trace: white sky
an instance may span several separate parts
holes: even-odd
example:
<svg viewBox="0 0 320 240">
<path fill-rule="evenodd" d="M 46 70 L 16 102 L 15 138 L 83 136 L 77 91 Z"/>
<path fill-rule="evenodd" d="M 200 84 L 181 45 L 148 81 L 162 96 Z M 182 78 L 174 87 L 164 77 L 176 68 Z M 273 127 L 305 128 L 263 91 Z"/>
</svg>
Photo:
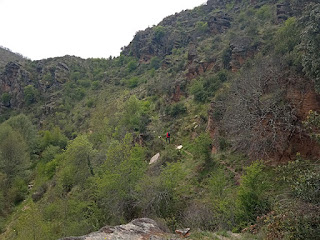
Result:
<svg viewBox="0 0 320 240">
<path fill-rule="evenodd" d="M 0 0 L 0 45 L 34 60 L 67 55 L 74 55 L 84 58 L 118 56 L 120 53 L 120 48 L 129 44 L 137 31 L 143 30 L 149 26 L 156 25 L 165 17 L 185 9 L 191 9 L 206 2 L 206 0 L 91 0 Z"/>
</svg>

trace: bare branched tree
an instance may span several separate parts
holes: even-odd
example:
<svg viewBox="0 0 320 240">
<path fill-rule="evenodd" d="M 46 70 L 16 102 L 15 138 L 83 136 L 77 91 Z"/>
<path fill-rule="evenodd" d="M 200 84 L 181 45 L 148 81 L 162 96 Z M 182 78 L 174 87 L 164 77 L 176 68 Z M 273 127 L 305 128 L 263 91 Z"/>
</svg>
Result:
<svg viewBox="0 0 320 240">
<path fill-rule="evenodd" d="M 297 120 L 295 107 L 286 99 L 286 87 L 288 86 L 290 78 L 281 63 L 279 59 L 264 58 L 254 62 L 253 66 L 248 67 L 242 70 L 241 74 L 234 81 L 231 86 L 229 96 L 229 100 L 224 117 L 222 122 L 227 133 L 232 140 L 233 146 L 235 150 L 239 150 L 246 153 L 250 156 L 256 158 L 267 158 L 273 155 L 274 153 L 279 154 L 283 153 L 288 147 L 288 141 L 297 130 L 296 123 Z"/>
</svg>

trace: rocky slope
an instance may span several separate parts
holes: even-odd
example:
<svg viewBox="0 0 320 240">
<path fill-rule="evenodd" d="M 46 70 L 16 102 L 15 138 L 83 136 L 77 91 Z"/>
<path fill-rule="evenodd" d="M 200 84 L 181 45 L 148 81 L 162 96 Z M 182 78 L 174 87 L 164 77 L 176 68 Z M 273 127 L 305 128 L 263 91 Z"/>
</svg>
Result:
<svg viewBox="0 0 320 240">
<path fill-rule="evenodd" d="M 263 232 L 271 239 L 292 238 L 311 239 L 319 229 L 320 224 L 318 203 L 320 142 L 319 131 L 320 96 L 317 87 L 319 72 L 316 68 L 320 54 L 314 50 L 319 42 L 318 33 L 319 1 L 210 0 L 202 6 L 167 17 L 158 25 L 139 32 L 117 59 L 83 59 L 71 56 L 34 61 L 7 63 L 0 76 L 0 230 L 4 239 L 57 239 L 63 236 L 79 236 L 64 239 L 164 239 L 174 237 L 164 232 L 151 219 L 132 219 L 151 216 L 175 230 L 179 226 L 213 232 L 219 229 L 238 231 L 249 229 L 252 233 Z M 2 168 L 1 162 L 18 162 L 15 172 Z M 215 238 L 214 233 L 204 232 L 197 235 L 198 239 Z M 167 131 L 171 131 L 171 144 L 167 143 L 163 136 Z M 155 163 L 147 164 L 152 156 L 158 157 Z M 100 227 L 133 221 L 126 225 Z"/>
<path fill-rule="evenodd" d="M 7 63 L 12 62 L 22 62 L 26 61 L 26 57 L 25 59 L 22 55 L 15 53 L 14 53 L 8 49 L 5 48 L 0 46 L 0 71 L 2 71 Z"/>
<path fill-rule="evenodd" d="M 106 240 L 104 239 L 113 240 L 164 240 L 168 239 L 175 240 L 181 239 L 173 235 L 166 233 L 160 229 L 156 222 L 151 219 L 145 218 L 139 218 L 141 219 L 136 219 L 125 225 L 113 226 L 115 227 L 106 226 L 101 229 L 97 232 L 91 233 L 87 235 L 78 237 L 66 237 L 59 240 Z"/>
</svg>

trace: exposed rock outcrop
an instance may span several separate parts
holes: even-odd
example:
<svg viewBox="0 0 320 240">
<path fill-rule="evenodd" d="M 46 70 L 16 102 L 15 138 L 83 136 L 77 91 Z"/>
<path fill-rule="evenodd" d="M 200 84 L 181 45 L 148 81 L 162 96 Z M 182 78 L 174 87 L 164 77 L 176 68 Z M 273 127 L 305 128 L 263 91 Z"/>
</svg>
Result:
<svg viewBox="0 0 320 240">
<path fill-rule="evenodd" d="M 113 240 L 161 240 L 172 239 L 170 240 L 181 239 L 176 237 L 161 230 L 160 228 L 154 220 L 147 218 L 139 218 L 141 219 L 136 219 L 125 225 L 113 226 L 115 227 L 106 226 L 101 229 L 97 232 L 94 232 L 84 236 L 76 237 L 67 237 L 60 240 L 106 240 L 104 239 Z"/>
<path fill-rule="evenodd" d="M 196 42 L 204 36 L 211 34 L 221 34 L 231 27 L 231 17 L 221 11 L 210 14 L 210 18 L 204 18 L 204 15 L 195 11 L 186 10 L 166 18 L 156 26 L 145 29 L 147 30 L 137 32 L 131 43 L 123 49 L 123 54 L 127 55 L 134 56 L 140 59 L 140 62 L 149 62 L 152 56 L 164 57 L 171 54 L 174 48 L 179 48 L 188 46 L 191 42 Z M 214 1 L 209 1 L 207 5 L 201 6 L 201 11 L 205 13 L 210 13 L 213 9 L 224 8 L 229 1 L 224 1 L 216 0 Z M 207 27 L 200 30 L 195 27 L 199 24 Z"/>
<path fill-rule="evenodd" d="M 256 52 L 257 46 L 252 45 L 252 41 L 250 38 L 246 37 L 240 37 L 235 39 L 230 43 L 231 51 L 232 49 L 231 60 L 230 65 L 233 72 L 234 72 L 238 71 L 248 58 L 252 58 L 253 57 L 255 52 Z"/>
<path fill-rule="evenodd" d="M 0 95 L 4 94 L 4 93 L 8 94 L 9 97 L 10 95 L 10 102 L 5 105 L 12 107 L 20 107 L 23 103 L 24 94 L 23 91 L 24 86 L 31 85 L 32 83 L 30 79 L 29 74 L 22 66 L 22 65 L 17 62 L 9 62 L 6 66 L 4 71 L 0 76 Z"/>
<path fill-rule="evenodd" d="M 6 48 L 0 46 L 0 71 L 2 71 L 9 62 L 17 62 L 22 63 L 26 61 L 26 59 L 21 55 L 17 53 L 14 53 L 10 50 Z"/>
</svg>

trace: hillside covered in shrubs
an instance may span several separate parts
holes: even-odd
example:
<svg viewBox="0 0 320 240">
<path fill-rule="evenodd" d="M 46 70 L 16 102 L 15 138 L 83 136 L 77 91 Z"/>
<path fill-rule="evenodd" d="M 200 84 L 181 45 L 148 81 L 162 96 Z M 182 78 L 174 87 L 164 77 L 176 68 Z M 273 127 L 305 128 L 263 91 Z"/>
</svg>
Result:
<svg viewBox="0 0 320 240">
<path fill-rule="evenodd" d="M 106 59 L 83 59 L 73 56 L 68 56 L 32 61 L 1 47 L 0 60 L 0 239 L 58 239 L 63 237 L 84 235 L 97 230 L 106 225 L 120 225 L 137 218 L 147 217 L 153 219 L 164 231 L 173 232 L 178 228 L 191 228 L 191 239 L 214 239 L 214 231 L 228 236 L 228 231 L 239 232 L 244 239 L 316 239 L 320 234 L 320 136 L 320 53 L 320 5 L 317 0 L 226 0 L 210 0 L 204 5 L 169 16 L 157 25 L 138 32 L 119 57 Z M 161 156 L 151 165 L 149 160 L 157 154 Z M 165 140 L 167 131 L 172 135 L 170 143 Z"/>
</svg>

